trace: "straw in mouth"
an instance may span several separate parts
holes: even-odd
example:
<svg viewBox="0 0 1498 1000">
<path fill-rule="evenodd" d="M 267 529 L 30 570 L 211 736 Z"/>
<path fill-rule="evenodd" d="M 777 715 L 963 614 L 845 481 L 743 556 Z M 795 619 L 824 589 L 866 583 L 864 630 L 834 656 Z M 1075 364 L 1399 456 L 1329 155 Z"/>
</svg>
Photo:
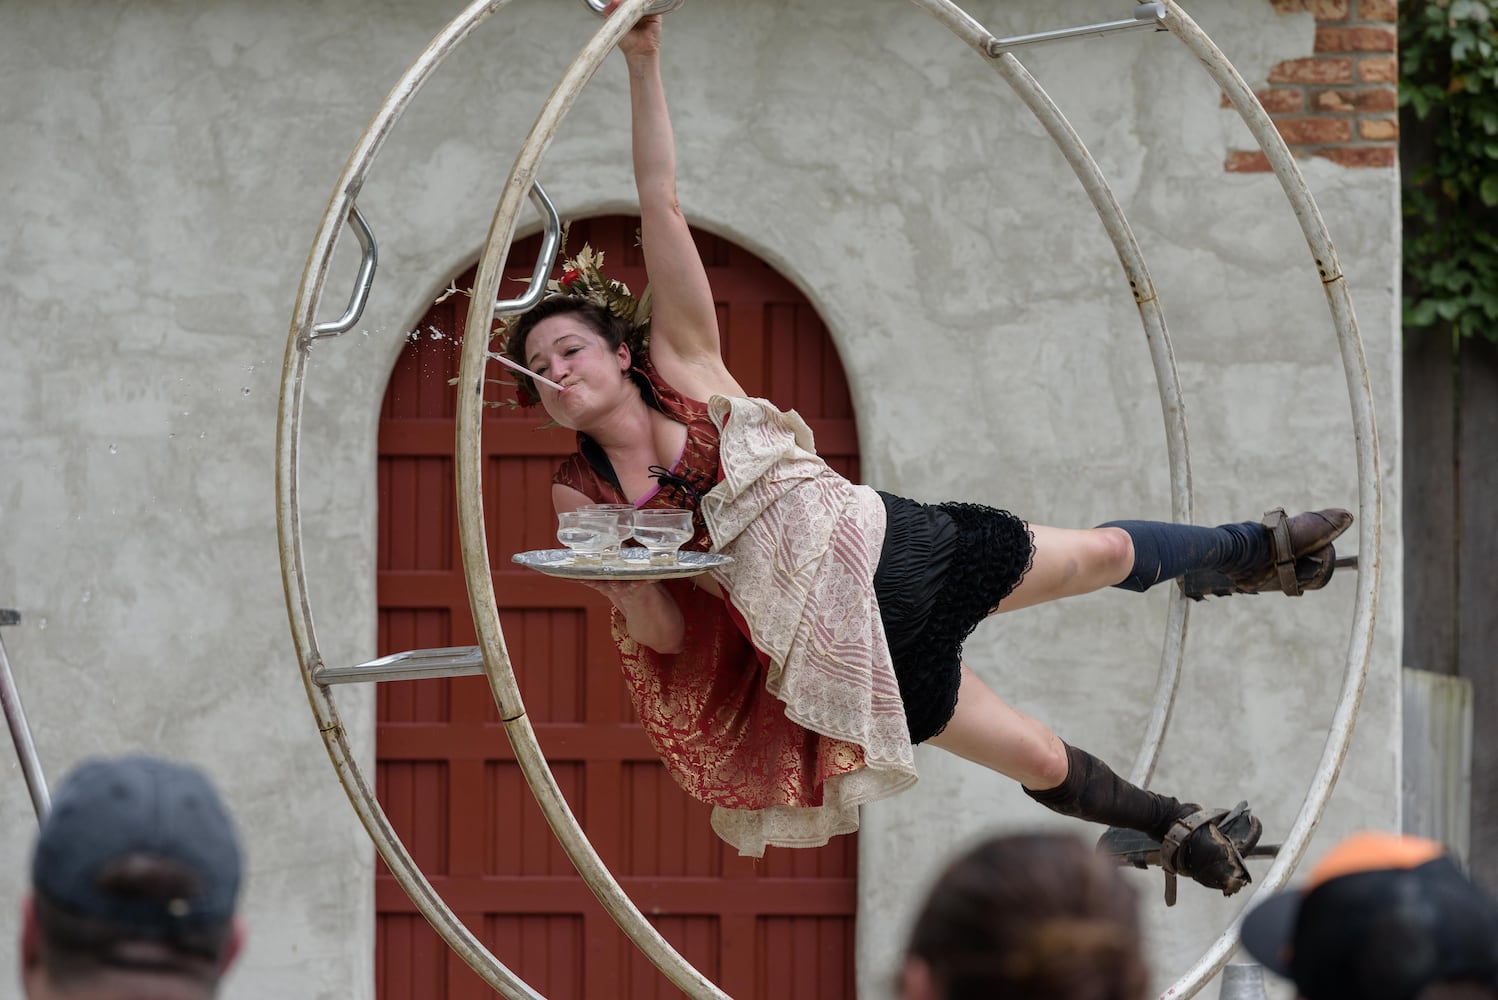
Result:
<svg viewBox="0 0 1498 1000">
<path fill-rule="evenodd" d="M 566 387 L 537 374 L 503 355 L 497 353 L 489 355 L 503 365 L 518 373 L 523 374 L 560 392 L 565 392 Z"/>
</svg>

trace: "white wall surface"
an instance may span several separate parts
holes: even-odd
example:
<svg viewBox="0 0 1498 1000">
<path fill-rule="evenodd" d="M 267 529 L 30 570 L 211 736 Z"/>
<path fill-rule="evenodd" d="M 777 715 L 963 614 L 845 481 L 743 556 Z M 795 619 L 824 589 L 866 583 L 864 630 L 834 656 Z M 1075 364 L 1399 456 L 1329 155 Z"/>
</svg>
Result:
<svg viewBox="0 0 1498 1000">
<path fill-rule="evenodd" d="M 328 765 L 299 681 L 279 576 L 274 487 L 277 397 L 288 322 L 309 247 L 342 165 L 388 90 L 459 6 L 393 2 L 0 2 L 0 346 L 0 603 L 26 615 L 3 635 L 49 777 L 87 754 L 145 748 L 201 762 L 221 784 L 247 835 L 250 944 L 225 996 L 371 997 L 372 852 Z M 1103 229 L 1057 150 L 993 70 L 935 21 L 898 0 L 687 3 L 667 23 L 666 77 L 679 143 L 681 201 L 690 219 L 766 257 L 811 296 L 837 339 L 857 403 L 867 482 L 922 499 L 980 499 L 1055 526 L 1171 515 L 1161 411 L 1138 317 Z M 1348 391 L 1324 298 L 1302 236 L 1272 175 L 1224 174 L 1224 155 L 1251 142 L 1197 63 L 1171 37 L 1137 33 L 1058 45 L 1021 56 L 1092 148 L 1134 227 L 1166 310 L 1186 397 L 1199 523 L 1256 518 L 1266 509 L 1358 504 Z M 358 201 L 381 239 L 381 272 L 358 331 L 316 347 L 308 378 L 302 513 L 319 645 L 329 663 L 374 655 L 375 426 L 383 385 L 407 331 L 448 279 L 478 255 L 510 160 L 549 89 L 597 23 L 577 2 L 515 0 L 461 46 L 397 124 Z M 1303 600 L 1266 596 L 1207 602 L 1192 609 L 1186 673 L 1154 786 L 1215 805 L 1250 799 L 1274 841 L 1288 832 L 1312 776 L 1342 680 L 1357 577 L 1349 572 Z M 1396 174 L 1301 161 L 1336 243 L 1367 347 L 1384 460 L 1384 576 L 1373 660 L 1353 749 L 1314 847 L 1361 826 L 1398 827 L 1399 552 Z M 1165 593 L 1103 593 L 990 621 L 970 641 L 968 660 L 1007 698 L 1126 771 L 1148 714 L 1168 601 Z M 864 997 L 882 995 L 917 897 L 951 851 L 991 830 L 1066 825 L 992 774 L 924 748 L 918 788 L 865 811 L 858 957 Z M 541 174 L 564 217 L 630 208 L 626 80 L 613 56 L 565 122 Z M 1252 84 L 1275 62 L 1311 52 L 1310 15 L 1277 16 L 1268 2 L 1205 0 L 1190 11 Z M 1159 876 L 1139 873 L 1161 985 L 1185 968 L 1242 905 L 1186 885 L 1175 909 L 1158 904 Z M 1089 0 L 1027 6 L 980 0 L 966 10 L 999 35 L 1111 19 L 1121 6 Z M 0 885 L 19 897 L 33 822 L 18 767 L 1 799 Z M 369 693 L 338 692 L 348 729 L 372 769 L 373 710 Z M 341 313 L 356 254 L 346 238 L 319 315 Z M 15 916 L 0 910 L 0 940 L 15 940 Z M 14 978 L 13 955 L 0 948 L 0 981 Z"/>
</svg>

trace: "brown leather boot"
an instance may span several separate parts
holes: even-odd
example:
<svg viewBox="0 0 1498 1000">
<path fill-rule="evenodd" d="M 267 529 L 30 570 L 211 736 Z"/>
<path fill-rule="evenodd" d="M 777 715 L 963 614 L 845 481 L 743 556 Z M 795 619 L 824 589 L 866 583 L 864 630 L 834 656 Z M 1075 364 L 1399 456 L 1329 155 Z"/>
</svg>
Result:
<svg viewBox="0 0 1498 1000">
<path fill-rule="evenodd" d="M 1250 811 L 1245 801 L 1230 809 L 1205 810 L 1193 804 L 1179 805 L 1163 836 L 1158 839 L 1140 831 L 1116 827 L 1110 828 L 1099 840 L 1097 848 L 1120 864 L 1141 868 L 1159 866 L 1165 873 L 1165 903 L 1175 905 L 1177 875 L 1183 876 L 1230 896 L 1252 881 L 1243 859 L 1249 856 L 1274 856 L 1278 847 L 1259 848 L 1263 825 Z"/>
<path fill-rule="evenodd" d="M 1184 875 L 1207 887 L 1218 889 L 1228 897 L 1252 881 L 1242 857 L 1256 846 L 1262 833 L 1262 824 L 1248 812 L 1245 803 L 1234 810 L 1204 810 L 1199 808 L 1176 818 L 1161 842 L 1162 866 L 1166 872 Z"/>
<path fill-rule="evenodd" d="M 1207 570 L 1188 573 L 1181 581 L 1186 595 L 1200 601 L 1207 596 L 1222 596 L 1280 591 L 1289 596 L 1298 596 L 1308 590 L 1321 589 L 1329 581 L 1337 564 L 1333 543 L 1355 520 L 1348 510 L 1333 508 L 1287 516 L 1282 507 L 1267 512 L 1262 523 L 1270 535 L 1270 555 L 1264 562 L 1246 569 L 1224 572 Z"/>
</svg>

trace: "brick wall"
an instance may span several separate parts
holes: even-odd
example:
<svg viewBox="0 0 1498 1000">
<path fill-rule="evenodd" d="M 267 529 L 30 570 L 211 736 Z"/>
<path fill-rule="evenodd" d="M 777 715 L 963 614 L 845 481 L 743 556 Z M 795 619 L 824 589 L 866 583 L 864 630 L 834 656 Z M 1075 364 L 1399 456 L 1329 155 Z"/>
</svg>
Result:
<svg viewBox="0 0 1498 1000">
<path fill-rule="evenodd" d="M 1311 12 L 1317 26 L 1312 54 L 1283 61 L 1271 68 L 1266 83 L 1254 91 L 1294 154 L 1322 156 L 1348 167 L 1394 167 L 1398 144 L 1397 82 L 1397 0 L 1269 0 L 1280 14 Z M 1269 166 L 1262 152 L 1255 149 L 1229 152 L 1224 168 L 1234 172 L 1269 171 Z"/>
</svg>

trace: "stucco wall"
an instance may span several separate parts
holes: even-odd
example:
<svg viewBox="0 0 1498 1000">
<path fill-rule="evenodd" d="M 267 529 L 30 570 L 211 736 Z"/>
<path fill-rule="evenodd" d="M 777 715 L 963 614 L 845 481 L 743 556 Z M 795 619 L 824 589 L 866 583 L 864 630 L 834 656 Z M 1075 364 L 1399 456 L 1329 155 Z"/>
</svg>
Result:
<svg viewBox="0 0 1498 1000">
<path fill-rule="evenodd" d="M 387 2 L 52 3 L 0 1 L 0 180 L 7 224 L 0 240 L 0 511 L 0 602 L 27 616 L 3 636 L 50 777 L 86 754 L 145 747 L 202 762 L 223 785 L 248 839 L 250 944 L 226 996 L 370 997 L 372 853 L 327 764 L 297 675 L 279 578 L 273 488 L 277 395 L 288 320 L 310 243 L 340 168 L 386 92 L 458 7 Z M 936 22 L 897 0 L 720 4 L 690 0 L 668 23 L 667 81 L 679 142 L 681 202 L 692 220 L 759 252 L 811 295 L 836 337 L 856 397 L 867 481 L 921 499 L 982 499 L 1042 523 L 1070 526 L 1171 512 L 1160 407 L 1139 321 L 1104 231 L 1058 152 L 994 72 Z M 1195 61 L 1169 37 L 1133 34 L 1056 46 L 1022 56 L 1091 146 L 1137 232 L 1169 320 L 1186 395 L 1199 522 L 1257 518 L 1265 508 L 1357 504 L 1348 393 L 1323 296 L 1301 235 L 1272 176 L 1224 173 L 1223 157 L 1249 140 Z M 355 662 L 374 653 L 375 411 L 403 334 L 482 243 L 507 166 L 541 100 L 597 23 L 579 4 L 531 0 L 501 11 L 452 57 L 395 129 L 358 202 L 381 239 L 381 271 L 360 329 L 316 348 L 308 377 L 303 518 L 319 644 L 328 662 Z M 1351 573 L 1306 599 L 1238 598 L 1193 609 L 1187 669 L 1155 785 L 1220 805 L 1250 798 L 1275 841 L 1286 833 L 1310 779 L 1341 681 L 1356 579 Z M 1350 170 L 1317 159 L 1301 164 L 1337 242 L 1368 353 L 1385 461 L 1385 576 L 1373 662 L 1354 748 L 1316 843 L 1362 825 L 1398 825 L 1398 530 L 1397 179 L 1391 170 Z M 992 621 L 971 640 L 968 660 L 1015 704 L 1126 769 L 1150 706 L 1167 598 L 1109 592 Z M 1057 824 L 1003 779 L 923 749 L 920 786 L 865 813 L 859 958 L 865 996 L 880 995 L 916 896 L 949 852 L 985 830 Z M 564 216 L 629 208 L 627 105 L 621 59 L 610 60 L 564 125 L 542 175 Z M 1277 16 L 1269 4 L 1210 0 L 1191 10 L 1252 84 L 1275 62 L 1311 51 L 1311 15 Z M 1141 876 L 1161 982 L 1183 969 L 1240 905 L 1185 886 L 1174 910 L 1157 905 L 1158 879 Z M 966 9 L 1000 35 L 1115 18 L 1119 5 L 1064 0 L 1044 12 L 986 0 Z M 0 847 L 0 884 L 18 897 L 33 823 L 18 769 L 11 768 L 0 815 L 15 834 Z M 365 759 L 372 757 L 371 695 L 345 691 L 337 699 Z M 355 257 L 346 239 L 321 315 L 341 312 Z M 0 911 L 0 940 L 15 940 L 15 915 Z M 10 949 L 0 949 L 0 982 L 15 975 Z"/>
</svg>

